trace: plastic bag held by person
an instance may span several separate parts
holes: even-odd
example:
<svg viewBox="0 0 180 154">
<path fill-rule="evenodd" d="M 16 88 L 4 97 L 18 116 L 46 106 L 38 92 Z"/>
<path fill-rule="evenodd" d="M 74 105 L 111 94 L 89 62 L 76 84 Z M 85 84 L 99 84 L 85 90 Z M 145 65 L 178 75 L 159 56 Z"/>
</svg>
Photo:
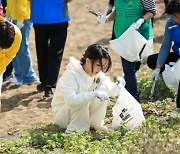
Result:
<svg viewBox="0 0 180 154">
<path fill-rule="evenodd" d="M 178 92 L 178 87 L 180 79 L 180 59 L 175 63 L 170 63 L 168 66 L 166 63 L 165 68 L 165 69 L 162 73 L 163 79 L 166 85 L 167 86 L 168 86 L 172 85 L 176 92 L 177 90 Z"/>
<path fill-rule="evenodd" d="M 144 115 L 143 114 L 142 109 L 139 103 L 124 87 L 125 86 L 121 86 L 120 90 L 120 94 L 118 98 L 117 102 L 114 106 L 112 110 L 113 110 L 113 114 L 112 127 L 114 130 L 120 129 L 118 128 L 121 126 L 123 122 L 127 128 L 128 129 L 133 129 L 139 127 L 145 119 Z"/>
</svg>

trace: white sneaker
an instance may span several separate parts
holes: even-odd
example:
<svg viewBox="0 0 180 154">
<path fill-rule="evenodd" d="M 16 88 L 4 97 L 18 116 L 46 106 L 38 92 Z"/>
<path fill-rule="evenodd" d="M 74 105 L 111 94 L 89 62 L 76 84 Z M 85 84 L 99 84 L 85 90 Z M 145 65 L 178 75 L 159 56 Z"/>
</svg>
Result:
<svg viewBox="0 0 180 154">
<path fill-rule="evenodd" d="M 9 80 L 9 82 L 14 83 L 18 86 L 21 86 L 22 84 L 22 83 L 18 81 L 16 77 L 11 77 Z"/>
<path fill-rule="evenodd" d="M 172 113 L 171 117 L 173 118 L 177 118 L 177 117 L 180 113 L 180 108 L 176 108 Z"/>
</svg>

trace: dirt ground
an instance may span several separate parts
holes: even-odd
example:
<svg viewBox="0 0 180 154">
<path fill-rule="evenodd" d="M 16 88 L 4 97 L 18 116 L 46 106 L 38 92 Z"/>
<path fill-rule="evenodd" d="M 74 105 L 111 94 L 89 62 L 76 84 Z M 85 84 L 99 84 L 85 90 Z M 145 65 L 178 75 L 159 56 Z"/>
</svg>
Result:
<svg viewBox="0 0 180 154">
<path fill-rule="evenodd" d="M 116 53 L 110 49 L 109 45 L 109 41 L 111 37 L 112 29 L 112 22 L 107 24 L 102 24 L 97 27 L 93 26 L 97 20 L 97 18 L 88 12 L 87 7 L 90 7 L 102 13 L 108 4 L 108 0 L 73 0 L 69 5 L 69 10 L 71 17 L 71 21 L 69 22 L 68 35 L 61 67 L 60 74 L 61 75 L 65 68 L 66 64 L 68 64 L 69 58 L 71 55 L 79 59 L 87 46 L 93 43 L 99 43 L 108 47 L 111 52 L 113 62 L 113 66 L 111 70 L 107 75 L 114 76 L 118 76 L 123 74 L 120 59 Z M 2 113 L 0 113 L 0 139 L 7 139 L 11 135 L 11 131 L 15 129 L 24 128 L 34 125 L 45 123 L 50 123 L 54 121 L 52 121 L 51 108 L 50 104 L 52 99 L 43 99 L 43 93 L 38 93 L 36 90 L 36 84 L 29 85 L 25 85 L 18 87 L 13 83 L 4 82 L 2 90 Z M 155 37 L 154 42 L 154 52 L 158 52 L 162 38 L 163 34 L 166 17 L 161 15 L 164 9 L 164 5 L 162 0 L 156 0 L 157 14 L 154 20 L 154 33 Z M 37 74 L 37 63 L 35 47 L 34 36 L 34 32 L 32 27 L 30 39 L 30 48 L 32 56 L 33 64 L 35 70 Z M 147 69 L 146 66 L 141 69 Z"/>
</svg>

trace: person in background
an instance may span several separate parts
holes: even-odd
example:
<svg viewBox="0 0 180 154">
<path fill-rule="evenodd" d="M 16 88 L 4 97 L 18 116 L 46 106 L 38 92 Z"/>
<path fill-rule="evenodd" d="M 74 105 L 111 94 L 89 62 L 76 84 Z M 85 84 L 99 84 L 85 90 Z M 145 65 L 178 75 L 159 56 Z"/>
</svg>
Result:
<svg viewBox="0 0 180 154">
<path fill-rule="evenodd" d="M 78 130 L 84 131 L 90 129 L 90 127 L 97 130 L 107 131 L 107 127 L 104 124 L 104 119 L 106 114 L 107 104 L 110 96 L 118 96 L 120 92 L 120 84 L 124 85 L 126 83 L 122 77 L 118 77 L 119 82 L 115 83 L 111 81 L 109 77 L 104 74 L 111 69 L 111 58 L 107 49 L 102 46 L 98 44 L 92 44 L 86 49 L 84 54 L 80 61 L 74 58 L 75 57 L 70 57 L 70 63 L 66 66 L 66 70 L 60 78 L 51 104 L 52 108 L 52 113 L 54 121 L 56 124 L 63 128 L 65 128 L 67 133 Z"/>
<path fill-rule="evenodd" d="M 6 81 L 13 77 L 12 73 L 13 69 L 13 66 L 11 61 L 8 66 L 6 68 L 5 72 L 3 74 L 3 81 Z M 9 21 L 10 21 L 10 17 L 6 15 L 6 9 L 5 9 L 7 5 L 7 1 L 5 0 L 1 0 L 3 8 L 3 12 L 2 16 L 5 17 L 6 20 Z"/>
<path fill-rule="evenodd" d="M 22 38 L 20 30 L 14 25 L 7 21 L 1 16 L 0 17 L 0 113 L 1 111 L 1 96 L 2 80 L 3 72 L 5 71 L 6 67 L 12 60 L 15 56 L 19 49 Z"/>
<path fill-rule="evenodd" d="M 28 0 L 17 0 L 19 1 L 12 0 L 8 0 L 7 3 L 6 15 L 10 16 L 12 20 L 13 23 L 21 30 L 22 36 L 22 40 L 21 45 L 19 51 L 16 56 L 13 60 L 12 63 L 15 71 L 14 74 L 16 76 L 9 81 L 16 82 L 18 82 L 18 84 L 30 84 L 36 81 L 38 81 L 38 78 L 33 68 L 31 56 L 29 48 L 29 39 L 30 31 L 32 24 L 30 20 L 30 13 L 31 15 L 30 6 L 30 1 Z"/>
<path fill-rule="evenodd" d="M 159 76 L 159 74 L 163 72 L 165 68 L 165 64 L 169 64 L 169 62 L 176 62 L 179 60 L 180 56 L 180 0 L 171 0 L 165 8 L 165 13 L 166 13 L 172 17 L 168 18 L 165 26 L 165 30 L 163 39 L 161 47 L 159 53 L 151 55 L 148 57 L 147 62 L 148 67 L 154 70 L 152 74 L 152 80 L 157 80 Z M 173 110 L 172 117 L 176 117 L 177 113 L 180 113 L 180 83 L 179 86 L 177 94 L 176 107 L 177 107 L 174 112 Z M 171 47 L 173 52 L 171 52 L 170 53 Z"/>
<path fill-rule="evenodd" d="M 67 3 L 71 1 L 71 0 L 36 0 L 31 0 L 32 21 L 35 33 L 35 40 L 37 56 L 38 65 L 38 69 L 40 81 L 40 84 L 37 85 L 37 88 L 38 92 L 44 92 L 44 96 L 47 97 L 51 97 L 53 94 L 52 88 L 55 88 L 57 82 L 58 76 L 60 69 L 61 62 L 64 50 L 67 34 L 68 22 L 70 18 L 68 11 L 68 7 Z"/>
<path fill-rule="evenodd" d="M 115 38 L 119 38 L 132 24 L 132 29 L 136 29 L 148 40 L 154 39 L 153 38 L 153 32 L 151 18 L 156 14 L 155 1 L 153 0 L 125 0 L 127 1 L 121 0 L 116 0 L 114 4 L 115 8 L 108 16 L 101 16 L 101 18 L 99 18 L 99 22 L 103 23 L 107 23 L 108 21 L 115 20 L 114 29 Z M 124 76 L 126 82 L 126 86 L 125 86 L 128 91 L 136 100 L 140 102 L 139 98 L 139 94 L 136 75 L 136 71 L 138 70 L 141 63 L 139 62 L 131 62 L 121 57 Z"/>
</svg>

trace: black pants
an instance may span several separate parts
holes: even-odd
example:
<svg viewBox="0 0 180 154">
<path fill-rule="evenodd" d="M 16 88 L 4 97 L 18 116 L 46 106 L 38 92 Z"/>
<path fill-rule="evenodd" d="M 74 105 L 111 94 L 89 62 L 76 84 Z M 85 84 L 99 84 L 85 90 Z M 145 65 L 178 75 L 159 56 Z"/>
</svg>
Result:
<svg viewBox="0 0 180 154">
<path fill-rule="evenodd" d="M 147 63 L 148 67 L 154 70 L 156 68 L 156 64 L 158 56 L 158 54 L 152 54 L 154 55 L 150 55 L 147 60 Z M 180 57 L 180 56 L 177 55 L 172 52 L 170 52 L 170 53 L 165 63 L 165 64 L 169 64 L 169 62 L 177 62 L 177 61 Z M 163 66 L 161 70 L 161 72 L 163 72 L 165 68 L 165 66 Z"/>
<path fill-rule="evenodd" d="M 43 85 L 47 86 L 47 85 L 54 88 L 56 87 L 58 76 L 60 69 L 61 62 L 64 50 L 64 48 L 67 36 L 67 32 L 68 22 L 64 22 L 66 23 L 54 24 L 34 24 L 35 36 L 35 40 L 37 56 L 38 66 L 39 75 L 40 81 Z"/>
<path fill-rule="evenodd" d="M 156 64 L 158 56 L 158 54 L 152 54 L 154 55 L 150 55 L 147 60 L 147 63 L 148 67 L 154 70 L 156 68 Z M 170 53 L 165 63 L 165 64 L 169 64 L 169 62 L 177 62 L 180 57 L 180 56 L 177 55 L 172 52 L 170 52 Z M 180 81 L 179 84 L 177 95 L 176 104 L 177 108 L 180 108 Z M 165 68 L 165 67 L 166 66 L 162 67 L 161 72 L 163 72 Z"/>
<path fill-rule="evenodd" d="M 13 68 L 12 61 L 6 68 L 5 72 L 3 74 L 3 79 L 5 79 L 12 75 Z"/>
</svg>

